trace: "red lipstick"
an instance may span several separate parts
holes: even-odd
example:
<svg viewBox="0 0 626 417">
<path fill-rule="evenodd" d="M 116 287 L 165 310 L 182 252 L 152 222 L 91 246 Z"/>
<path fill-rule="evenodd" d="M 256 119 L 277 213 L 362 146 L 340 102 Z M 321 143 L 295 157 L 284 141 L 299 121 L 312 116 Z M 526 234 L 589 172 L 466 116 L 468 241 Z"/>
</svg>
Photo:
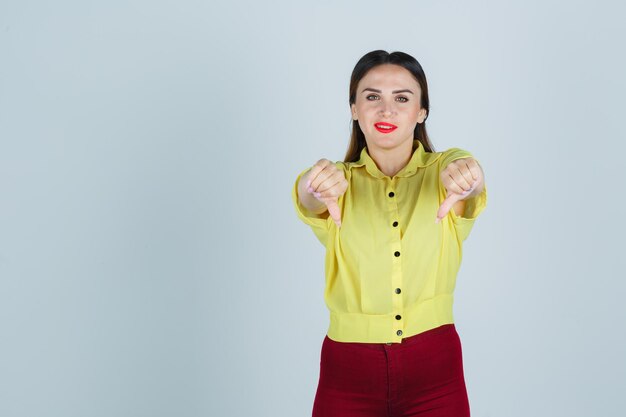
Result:
<svg viewBox="0 0 626 417">
<path fill-rule="evenodd" d="M 389 123 L 383 122 L 378 122 L 374 124 L 374 126 L 379 132 L 384 133 L 389 133 L 393 131 L 398 127 L 394 125 Z"/>
</svg>

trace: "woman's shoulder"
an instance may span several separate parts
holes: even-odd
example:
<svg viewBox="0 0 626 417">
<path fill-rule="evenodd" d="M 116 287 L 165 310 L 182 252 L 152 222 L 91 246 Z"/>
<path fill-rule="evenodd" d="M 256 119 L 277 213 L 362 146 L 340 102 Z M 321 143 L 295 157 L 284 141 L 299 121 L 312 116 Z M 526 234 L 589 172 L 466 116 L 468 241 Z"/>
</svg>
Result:
<svg viewBox="0 0 626 417">
<path fill-rule="evenodd" d="M 453 147 L 437 153 L 441 154 L 440 155 L 440 166 L 445 167 L 451 162 L 457 159 L 465 158 L 469 157 L 473 157 L 472 153 L 465 149 L 457 147 Z"/>
<path fill-rule="evenodd" d="M 355 162 L 335 161 L 335 166 L 339 169 L 343 171 L 344 173 L 349 172 L 350 172 L 355 165 L 357 165 L 357 163 Z"/>
</svg>

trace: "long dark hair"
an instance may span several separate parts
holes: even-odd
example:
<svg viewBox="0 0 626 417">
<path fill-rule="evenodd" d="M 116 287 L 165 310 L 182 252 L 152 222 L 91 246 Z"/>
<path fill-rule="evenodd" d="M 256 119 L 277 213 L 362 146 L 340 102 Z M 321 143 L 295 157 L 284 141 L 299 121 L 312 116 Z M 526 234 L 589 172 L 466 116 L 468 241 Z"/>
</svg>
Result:
<svg viewBox="0 0 626 417">
<path fill-rule="evenodd" d="M 397 51 L 390 53 L 383 50 L 375 50 L 364 55 L 357 63 L 353 70 L 350 81 L 349 92 L 349 105 L 355 104 L 357 87 L 360 80 L 365 76 L 368 71 L 377 66 L 384 64 L 392 64 L 402 66 L 412 74 L 419 84 L 421 91 L 421 107 L 426 110 L 426 117 L 423 123 L 418 123 L 414 131 L 414 138 L 420 141 L 426 152 L 432 152 L 434 151 L 427 134 L 425 123 L 429 113 L 429 107 L 428 86 L 424 72 L 419 62 L 413 57 L 405 53 Z M 352 126 L 350 143 L 345 157 L 344 162 L 354 162 L 358 161 L 361 152 L 367 145 L 364 134 L 360 128 L 357 120 L 352 120 Z"/>
</svg>

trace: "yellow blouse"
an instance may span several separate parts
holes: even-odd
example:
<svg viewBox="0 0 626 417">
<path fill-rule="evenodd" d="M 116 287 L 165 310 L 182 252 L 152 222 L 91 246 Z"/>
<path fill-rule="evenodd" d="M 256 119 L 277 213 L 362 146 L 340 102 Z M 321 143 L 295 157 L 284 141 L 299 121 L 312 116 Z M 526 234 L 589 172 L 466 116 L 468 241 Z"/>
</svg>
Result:
<svg viewBox="0 0 626 417">
<path fill-rule="evenodd" d="M 347 191 L 337 200 L 341 211 L 341 228 L 337 227 L 327 211 L 320 215 L 313 214 L 301 205 L 298 199 L 297 183 L 309 168 L 299 174 L 292 189 L 292 198 L 298 217 L 311 227 L 316 236 L 326 249 L 324 299 L 331 315 L 327 336 L 339 342 L 400 343 L 402 339 L 448 323 L 453 323 L 453 294 L 462 257 L 462 243 L 468 236 L 477 217 L 487 205 L 486 185 L 479 195 L 467 199 L 463 217 L 458 216 L 452 208 L 439 224 L 435 223 L 437 211 L 446 196 L 446 189 L 440 181 L 439 174 L 453 160 L 473 156 L 465 150 L 453 148 L 443 152 L 425 152 L 423 146 L 418 140 L 414 140 L 412 157 L 406 166 L 391 178 L 381 172 L 365 147 L 361 152 L 359 161 L 347 163 L 340 161 L 334 164 L 343 171 L 349 184 Z"/>
</svg>

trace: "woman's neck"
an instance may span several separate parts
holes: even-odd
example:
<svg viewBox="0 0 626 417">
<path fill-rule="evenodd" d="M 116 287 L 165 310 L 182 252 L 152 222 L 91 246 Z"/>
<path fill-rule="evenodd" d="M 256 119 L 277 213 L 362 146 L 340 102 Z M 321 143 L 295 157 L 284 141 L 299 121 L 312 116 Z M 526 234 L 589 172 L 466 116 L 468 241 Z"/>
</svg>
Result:
<svg viewBox="0 0 626 417">
<path fill-rule="evenodd" d="M 376 164 L 380 171 L 389 177 L 392 177 L 400 171 L 407 165 L 411 158 L 413 149 L 412 146 L 412 141 L 406 141 L 398 145 L 397 147 L 388 149 L 368 146 L 368 152 Z"/>
</svg>

